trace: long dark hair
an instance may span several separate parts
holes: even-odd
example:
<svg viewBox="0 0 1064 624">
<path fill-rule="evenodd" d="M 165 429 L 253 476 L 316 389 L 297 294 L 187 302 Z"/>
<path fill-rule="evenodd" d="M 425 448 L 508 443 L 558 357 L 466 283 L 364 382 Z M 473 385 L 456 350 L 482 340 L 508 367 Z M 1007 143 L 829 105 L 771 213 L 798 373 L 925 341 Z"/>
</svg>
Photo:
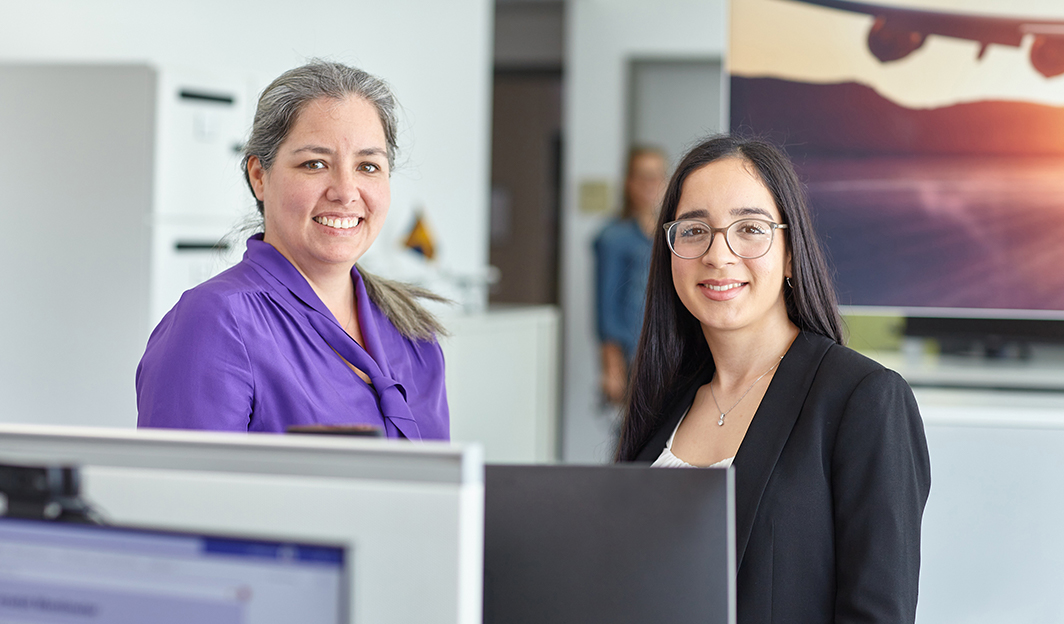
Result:
<svg viewBox="0 0 1064 624">
<path fill-rule="evenodd" d="M 670 396 L 687 385 L 713 361 L 698 321 L 680 301 L 673 285 L 671 255 L 661 226 L 674 219 L 685 181 L 692 172 L 721 158 L 740 157 L 751 163 L 772 195 L 788 229 L 777 231 L 785 234 L 792 260 L 792 287 L 783 289 L 788 317 L 801 330 L 823 335 L 843 345 L 842 327 L 832 279 L 811 222 L 803 188 L 789 160 L 778 148 L 761 140 L 719 134 L 705 139 L 687 153 L 678 166 L 667 188 L 654 239 L 642 333 L 637 347 L 627 399 L 627 407 L 616 457 L 620 461 L 632 461 L 655 431 Z"/>
</svg>

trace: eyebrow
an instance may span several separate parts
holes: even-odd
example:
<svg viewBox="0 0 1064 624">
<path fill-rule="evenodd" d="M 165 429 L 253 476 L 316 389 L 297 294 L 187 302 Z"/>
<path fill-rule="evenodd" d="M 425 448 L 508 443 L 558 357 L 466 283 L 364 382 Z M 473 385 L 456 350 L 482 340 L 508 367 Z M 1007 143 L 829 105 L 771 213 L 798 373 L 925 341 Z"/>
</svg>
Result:
<svg viewBox="0 0 1064 624">
<path fill-rule="evenodd" d="M 763 216 L 772 221 L 775 217 L 765 209 L 754 207 L 741 207 L 732 209 L 728 212 L 734 217 L 755 216 Z M 710 215 L 705 209 L 696 209 L 687 211 L 677 216 L 677 220 L 701 218 L 704 219 Z"/>
<path fill-rule="evenodd" d="M 329 155 L 334 155 L 335 151 L 328 147 L 313 145 L 307 145 L 293 150 L 291 153 L 296 154 L 307 152 L 314 154 Z M 355 153 L 356 156 L 378 156 L 387 157 L 387 152 L 383 148 L 377 147 L 368 147 L 360 150 Z"/>
</svg>

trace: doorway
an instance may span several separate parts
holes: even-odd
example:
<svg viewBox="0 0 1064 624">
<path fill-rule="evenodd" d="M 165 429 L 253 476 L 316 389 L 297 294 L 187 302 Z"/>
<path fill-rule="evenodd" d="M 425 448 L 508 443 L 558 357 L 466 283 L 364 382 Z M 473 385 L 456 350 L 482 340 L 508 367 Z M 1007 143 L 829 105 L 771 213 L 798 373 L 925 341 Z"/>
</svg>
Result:
<svg viewBox="0 0 1064 624">
<path fill-rule="evenodd" d="M 720 59 L 633 59 L 629 62 L 628 145 L 647 145 L 659 147 L 667 153 L 672 168 L 692 145 L 704 136 L 720 132 L 727 128 L 724 75 Z"/>
<path fill-rule="evenodd" d="M 495 72 L 493 104 L 490 263 L 499 270 L 499 279 L 489 293 L 489 303 L 526 304 L 558 304 L 558 284 L 562 114 L 562 72 L 558 70 L 500 70 Z"/>
</svg>

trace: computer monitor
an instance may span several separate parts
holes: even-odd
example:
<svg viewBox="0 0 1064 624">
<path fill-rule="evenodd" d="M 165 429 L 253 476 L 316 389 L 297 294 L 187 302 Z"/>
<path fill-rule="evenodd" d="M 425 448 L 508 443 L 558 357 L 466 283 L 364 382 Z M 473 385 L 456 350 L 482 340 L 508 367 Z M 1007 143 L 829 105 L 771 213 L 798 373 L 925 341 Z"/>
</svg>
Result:
<svg viewBox="0 0 1064 624">
<path fill-rule="evenodd" d="M 486 624 L 609 622 L 613 624 L 656 622 L 735 623 L 735 556 L 733 475 L 729 469 L 678 470 L 633 466 L 532 466 L 487 465 L 485 469 L 484 618 Z"/>
<path fill-rule="evenodd" d="M 347 554 L 342 546 L 245 539 L 241 538 L 33 520 L 0 518 L 0 621 L 55 623 L 89 621 L 104 624 L 131 624 L 150 621 L 156 624 L 277 624 L 347 624 Z"/>
<path fill-rule="evenodd" d="M 111 523 L 176 531 L 343 545 L 351 550 L 348 602 L 351 622 L 481 624 L 483 543 L 483 459 L 479 446 L 328 436 L 253 434 L 187 431 L 87 428 L 2 424 L 0 428 L 0 463 L 30 466 L 78 466 L 82 479 L 81 495 Z"/>
</svg>

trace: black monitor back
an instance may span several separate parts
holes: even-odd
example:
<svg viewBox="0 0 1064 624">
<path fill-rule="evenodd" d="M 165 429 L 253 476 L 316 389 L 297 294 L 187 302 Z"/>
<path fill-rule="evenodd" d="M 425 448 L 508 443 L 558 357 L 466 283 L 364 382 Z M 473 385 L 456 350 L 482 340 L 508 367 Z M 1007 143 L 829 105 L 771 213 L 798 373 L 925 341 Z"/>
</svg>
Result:
<svg viewBox="0 0 1064 624">
<path fill-rule="evenodd" d="M 489 624 L 641 623 L 651 622 L 732 624 L 735 620 L 733 478 L 729 469 L 667 469 L 638 466 L 529 466 L 487 465 L 485 477 L 484 623 Z"/>
</svg>

